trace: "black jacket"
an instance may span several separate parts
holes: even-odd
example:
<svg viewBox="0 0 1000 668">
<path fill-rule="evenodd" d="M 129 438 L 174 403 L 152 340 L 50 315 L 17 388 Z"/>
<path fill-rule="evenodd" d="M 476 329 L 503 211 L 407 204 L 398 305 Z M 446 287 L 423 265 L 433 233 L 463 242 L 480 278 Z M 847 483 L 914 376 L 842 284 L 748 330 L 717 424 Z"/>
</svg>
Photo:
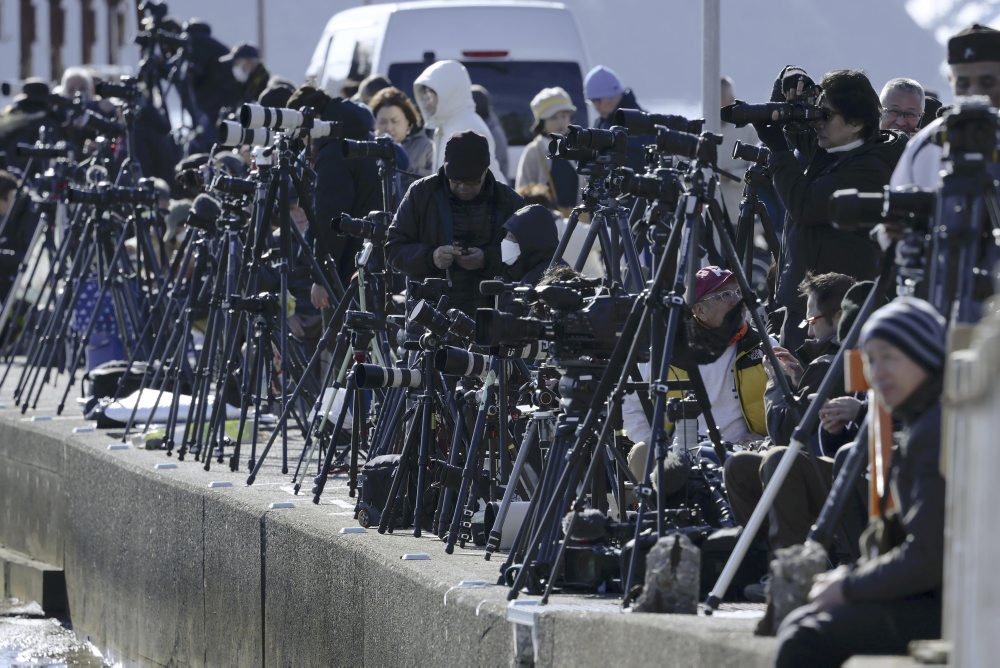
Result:
<svg viewBox="0 0 1000 668">
<path fill-rule="evenodd" d="M 491 305 L 491 299 L 479 295 L 479 283 L 502 274 L 504 266 L 501 259 L 500 242 L 506 234 L 502 225 L 524 202 L 509 186 L 497 182 L 489 172 L 480 195 L 473 202 L 463 203 L 452 196 L 442 167 L 437 173 L 414 182 L 407 191 L 388 231 L 386 253 L 388 265 L 412 279 L 419 280 L 430 277 L 450 277 L 452 284 L 449 305 L 473 315 L 475 307 Z M 433 264 L 432 254 L 438 246 L 461 242 L 468 247 L 478 247 L 484 251 L 485 265 L 481 270 L 467 271 L 454 264 L 446 273 Z M 476 207 L 482 214 L 462 225 L 455 225 L 455 219 L 462 216 L 461 207 Z M 453 227 L 450 235 L 444 216 L 449 216 Z"/>
<path fill-rule="evenodd" d="M 804 399 L 818 390 L 839 348 L 838 342 L 833 338 L 823 341 L 808 340 L 797 352 L 797 356 L 806 366 L 794 391 L 797 398 Z M 777 384 L 769 379 L 765 391 L 765 405 L 768 435 L 775 445 L 787 446 L 795 429 L 798 425 L 801 414 L 790 406 Z M 814 433 L 810 440 L 816 440 L 808 444 L 813 452 L 817 452 L 819 448 L 818 438 Z M 841 382 L 840 387 L 834 389 L 831 397 L 843 396 L 844 392 Z"/>
<path fill-rule="evenodd" d="M 547 268 L 558 246 L 558 233 L 552 213 L 542 205 L 532 205 L 520 209 L 504 223 L 503 228 L 514 235 L 520 248 L 520 254 L 512 265 L 505 265 L 505 277 L 512 281 L 535 285 Z"/>
<path fill-rule="evenodd" d="M 922 401 L 908 400 L 906 411 L 893 411 L 893 416 L 902 420 L 904 429 L 900 443 L 891 463 L 892 493 L 904 535 L 893 541 L 891 549 L 877 557 L 860 562 L 844 582 L 844 597 L 851 602 L 898 600 L 917 595 L 940 595 L 943 573 L 945 496 L 945 482 L 939 470 L 941 434 L 940 378 L 915 391 L 926 398 Z"/>
<path fill-rule="evenodd" d="M 815 273 L 839 272 L 863 280 L 875 277 L 878 272 L 879 247 L 868 236 L 867 231 L 844 231 L 833 228 L 829 216 L 830 196 L 839 189 L 855 188 L 861 191 L 877 191 L 889 183 L 890 177 L 906 143 L 906 137 L 900 133 L 883 131 L 859 147 L 843 153 L 831 153 L 818 149 L 804 172 L 792 151 L 777 151 L 772 154 L 769 165 L 775 189 L 787 210 L 782 243 L 776 301 L 798 315 L 804 311 L 804 299 L 798 293 L 798 287 L 808 271 Z"/>
<path fill-rule="evenodd" d="M 315 225 L 309 228 L 316 241 L 315 254 L 322 265 L 326 258 L 332 258 L 339 276 L 346 285 L 354 271 L 354 256 L 362 246 L 359 239 L 334 233 L 330 222 L 345 212 L 358 219 L 374 211 L 382 210 L 383 206 L 377 163 L 374 158 L 344 159 L 340 139 L 317 142 L 319 146 L 315 166 L 316 177 L 315 200 Z M 359 140 L 368 139 L 373 122 L 370 112 L 347 100 L 336 98 L 328 104 L 321 114 L 323 120 L 340 122 L 344 137 Z"/>
</svg>

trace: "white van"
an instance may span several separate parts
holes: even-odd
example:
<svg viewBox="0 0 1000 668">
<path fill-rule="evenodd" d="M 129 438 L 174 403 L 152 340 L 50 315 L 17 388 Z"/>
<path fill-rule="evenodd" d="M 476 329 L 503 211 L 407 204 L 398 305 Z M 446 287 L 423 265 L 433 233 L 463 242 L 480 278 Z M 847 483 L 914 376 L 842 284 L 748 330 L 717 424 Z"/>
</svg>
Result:
<svg viewBox="0 0 1000 668">
<path fill-rule="evenodd" d="M 528 103 L 544 87 L 561 86 L 569 92 L 577 109 L 572 123 L 588 126 L 582 76 L 589 68 L 589 59 L 574 17 L 563 3 L 504 0 L 476 1 L 426 1 L 369 5 L 339 12 L 330 19 L 315 50 L 306 77 L 336 96 L 347 80 L 360 81 L 371 73 L 383 73 L 399 88 L 412 97 L 412 83 L 427 66 L 438 60 L 459 60 L 468 69 L 472 82 L 485 86 L 491 95 L 494 109 L 506 133 L 510 147 L 510 171 L 514 171 L 522 147 L 533 139 L 533 118 Z"/>
</svg>

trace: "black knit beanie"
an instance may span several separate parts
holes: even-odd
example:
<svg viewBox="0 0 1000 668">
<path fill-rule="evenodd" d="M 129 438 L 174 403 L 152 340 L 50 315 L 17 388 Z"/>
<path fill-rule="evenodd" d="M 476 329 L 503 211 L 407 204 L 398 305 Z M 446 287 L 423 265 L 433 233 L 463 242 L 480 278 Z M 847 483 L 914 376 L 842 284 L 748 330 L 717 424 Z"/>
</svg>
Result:
<svg viewBox="0 0 1000 668">
<path fill-rule="evenodd" d="M 944 369 L 946 353 L 945 343 L 946 333 L 946 321 L 927 301 L 911 297 L 900 297 L 873 313 L 862 329 L 860 340 L 862 346 L 872 339 L 877 338 L 892 344 L 915 362 L 931 373 L 939 373 Z"/>
</svg>

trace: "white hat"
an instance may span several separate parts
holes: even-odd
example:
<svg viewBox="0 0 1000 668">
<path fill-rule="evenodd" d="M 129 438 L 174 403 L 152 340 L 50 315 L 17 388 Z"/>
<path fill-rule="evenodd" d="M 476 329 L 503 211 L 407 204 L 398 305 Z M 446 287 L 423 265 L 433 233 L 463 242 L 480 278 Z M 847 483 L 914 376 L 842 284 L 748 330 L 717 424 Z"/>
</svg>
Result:
<svg viewBox="0 0 1000 668">
<path fill-rule="evenodd" d="M 562 87 L 552 87 L 541 90 L 531 101 L 530 106 L 536 122 L 540 122 L 550 118 L 558 112 L 565 111 L 575 112 L 576 108 L 573 104 L 569 95 Z"/>
</svg>

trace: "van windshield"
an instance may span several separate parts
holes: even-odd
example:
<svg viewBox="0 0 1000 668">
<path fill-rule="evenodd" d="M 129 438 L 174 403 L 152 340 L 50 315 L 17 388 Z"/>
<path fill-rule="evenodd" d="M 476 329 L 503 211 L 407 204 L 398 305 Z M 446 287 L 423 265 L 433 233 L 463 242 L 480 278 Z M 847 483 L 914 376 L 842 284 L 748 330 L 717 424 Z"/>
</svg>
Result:
<svg viewBox="0 0 1000 668">
<path fill-rule="evenodd" d="M 530 101 L 543 87 L 562 86 L 570 95 L 577 109 L 571 123 L 588 126 L 580 67 L 577 63 L 544 61 L 463 61 L 473 83 L 483 85 L 489 92 L 492 100 L 493 110 L 500 120 L 510 145 L 516 146 L 528 144 L 534 137 L 534 121 L 530 108 Z M 390 65 L 387 75 L 394 85 L 413 97 L 413 81 L 428 67 L 428 63 L 401 63 Z"/>
</svg>

